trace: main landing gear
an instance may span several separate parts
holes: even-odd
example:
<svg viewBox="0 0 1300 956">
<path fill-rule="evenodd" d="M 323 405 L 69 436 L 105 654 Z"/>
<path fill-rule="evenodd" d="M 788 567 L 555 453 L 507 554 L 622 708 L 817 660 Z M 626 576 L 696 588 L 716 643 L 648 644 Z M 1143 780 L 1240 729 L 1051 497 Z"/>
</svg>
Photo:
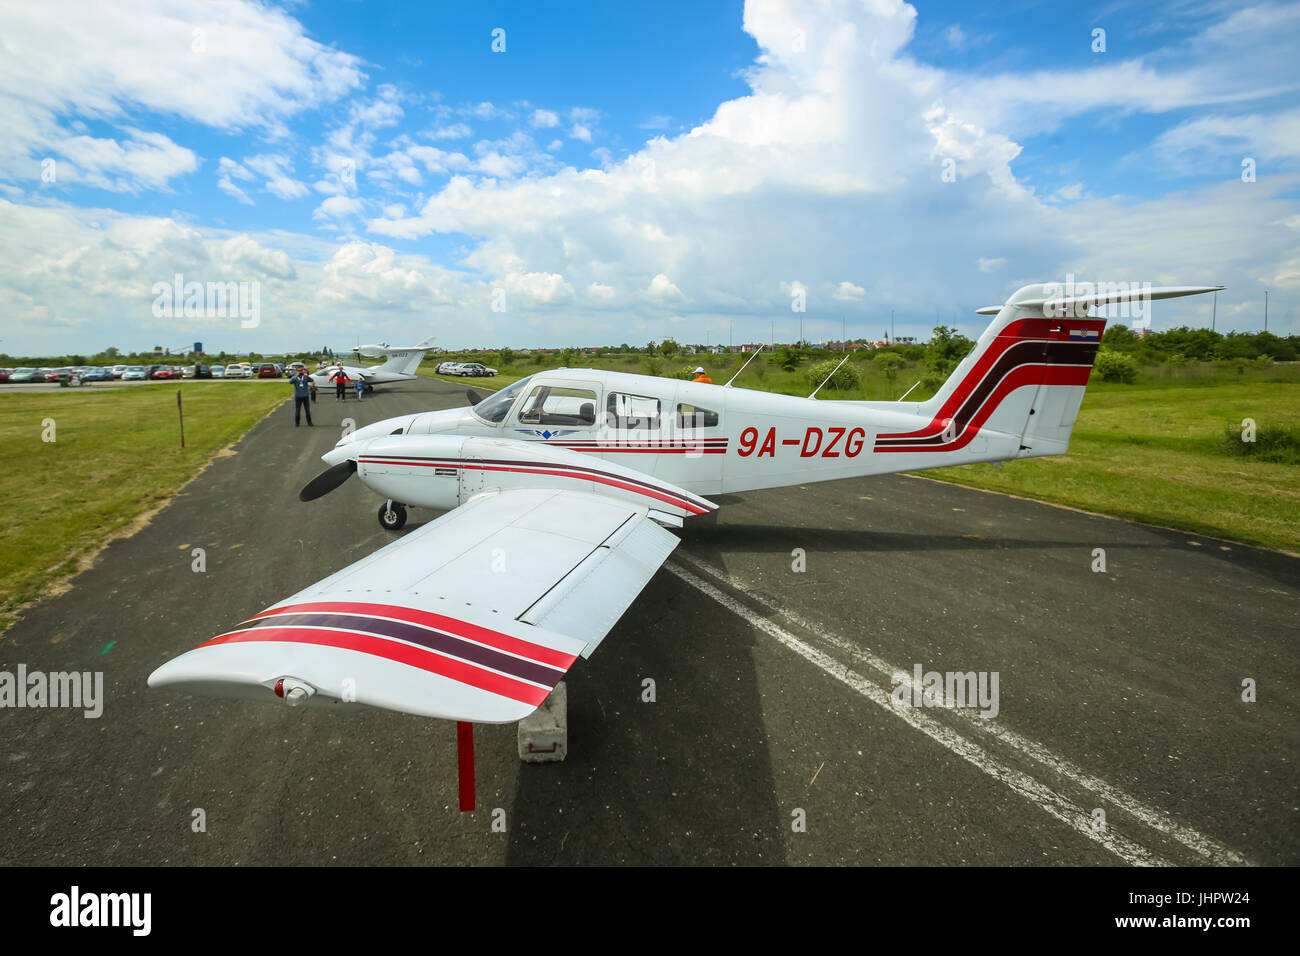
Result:
<svg viewBox="0 0 1300 956">
<path fill-rule="evenodd" d="M 405 507 L 402 503 L 389 500 L 379 507 L 378 518 L 381 527 L 390 531 L 400 530 L 405 524 L 407 520 L 407 512 Z"/>
</svg>

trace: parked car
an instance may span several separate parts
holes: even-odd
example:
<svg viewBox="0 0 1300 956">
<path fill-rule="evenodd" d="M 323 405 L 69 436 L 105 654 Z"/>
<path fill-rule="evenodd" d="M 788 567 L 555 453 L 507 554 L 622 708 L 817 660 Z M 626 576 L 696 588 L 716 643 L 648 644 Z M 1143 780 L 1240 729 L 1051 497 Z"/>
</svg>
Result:
<svg viewBox="0 0 1300 956">
<path fill-rule="evenodd" d="M 9 382 L 9 377 L 13 369 L 4 368 L 0 368 L 0 382 Z"/>
<path fill-rule="evenodd" d="M 261 378 L 276 378 L 281 377 L 281 370 L 272 363 L 264 363 L 258 368 L 256 377 Z"/>
<path fill-rule="evenodd" d="M 15 368 L 10 374 L 9 379 L 10 383 L 21 383 L 44 382 L 44 374 L 39 369 L 27 367 Z"/>
<path fill-rule="evenodd" d="M 102 367 L 87 367 L 87 368 L 79 370 L 82 380 L 88 382 L 101 382 L 106 381 L 111 382 L 115 380 L 113 372 L 110 368 Z"/>
<path fill-rule="evenodd" d="M 229 379 L 236 378 L 247 378 L 251 376 L 250 368 L 245 363 L 231 363 L 226 366 L 225 373 L 225 378 Z"/>
<path fill-rule="evenodd" d="M 497 370 L 485 366 L 480 363 L 467 363 L 460 366 L 458 374 L 465 376 L 478 377 L 489 377 L 497 374 Z"/>
<path fill-rule="evenodd" d="M 125 372 L 130 366 L 124 364 L 112 365 L 111 372 L 114 378 L 120 379 L 124 376 Z"/>
<path fill-rule="evenodd" d="M 122 375 L 122 381 L 145 380 L 148 378 L 148 369 L 144 366 L 127 366 Z"/>
<path fill-rule="evenodd" d="M 209 367 L 212 378 L 225 378 L 225 365 L 213 365 Z"/>
<path fill-rule="evenodd" d="M 151 366 L 149 378 L 156 380 L 162 380 L 177 379 L 181 377 L 180 373 L 175 367 L 164 365 L 158 366 Z"/>
</svg>

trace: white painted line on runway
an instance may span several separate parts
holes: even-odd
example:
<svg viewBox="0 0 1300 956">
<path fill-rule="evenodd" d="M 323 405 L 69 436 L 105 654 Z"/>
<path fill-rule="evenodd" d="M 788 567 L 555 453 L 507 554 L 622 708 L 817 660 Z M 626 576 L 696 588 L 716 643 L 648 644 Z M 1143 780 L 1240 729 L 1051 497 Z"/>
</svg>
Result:
<svg viewBox="0 0 1300 956">
<path fill-rule="evenodd" d="M 906 669 L 891 666 L 871 652 L 750 593 L 726 573 L 680 552 L 665 568 L 828 673 L 1032 801 L 1051 814 L 1129 862 L 1140 865 L 1168 865 L 1138 844 L 1114 833 L 1110 825 L 1100 834 L 1093 826 L 1091 814 L 1028 775 L 1005 764 L 953 729 L 914 708 L 898 707 L 884 688 L 867 680 L 677 564 L 682 561 L 718 581 L 746 592 L 753 600 L 841 649 L 859 658 L 887 678 L 896 673 L 908 673 Z M 991 735 L 1023 756 L 1042 764 L 1216 864 L 1246 864 L 1245 859 L 1222 844 L 1180 824 L 1115 787 L 1079 769 L 1037 743 L 982 718 L 975 718 L 959 710 L 952 710 L 974 728 Z"/>
</svg>

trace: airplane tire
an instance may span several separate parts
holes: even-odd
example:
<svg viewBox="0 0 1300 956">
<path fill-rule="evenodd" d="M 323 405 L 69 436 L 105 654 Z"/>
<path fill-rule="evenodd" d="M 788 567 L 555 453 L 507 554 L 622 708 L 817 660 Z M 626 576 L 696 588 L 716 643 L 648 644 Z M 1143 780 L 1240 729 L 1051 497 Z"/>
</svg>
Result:
<svg viewBox="0 0 1300 956">
<path fill-rule="evenodd" d="M 407 521 L 407 512 L 403 504 L 396 502 L 386 503 L 378 510 L 378 519 L 382 528 L 391 531 L 400 530 Z"/>
</svg>

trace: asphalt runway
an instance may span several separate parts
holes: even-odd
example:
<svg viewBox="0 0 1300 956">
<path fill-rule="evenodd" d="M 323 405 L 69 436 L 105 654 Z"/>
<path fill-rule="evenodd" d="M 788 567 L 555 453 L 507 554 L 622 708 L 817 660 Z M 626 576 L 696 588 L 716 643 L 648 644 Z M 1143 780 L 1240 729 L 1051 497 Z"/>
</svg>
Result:
<svg viewBox="0 0 1300 956">
<path fill-rule="evenodd" d="M 569 672 L 569 757 L 563 764 L 521 765 L 513 726 L 477 727 L 478 811 L 458 812 L 453 724 L 374 710 L 309 710 L 150 691 L 145 678 L 159 664 L 392 540 L 375 519 L 380 500 L 355 480 L 312 504 L 296 499 L 349 416 L 360 425 L 396 414 L 464 404 L 464 388 L 433 381 L 393 387 L 341 405 L 322 391 L 313 428 L 293 428 L 291 402 L 279 407 L 132 538 L 114 542 L 68 592 L 30 611 L 0 642 L 0 671 L 104 671 L 106 705 L 98 720 L 69 709 L 0 709 L 0 864 L 795 864 L 938 865 L 1293 864 L 1300 862 L 1297 610 L 1300 559 L 911 477 L 857 479 L 722 498 L 717 515 L 687 523 L 682 544 L 593 656 Z M 894 674 L 915 669 L 998 674 L 997 714 L 894 703 Z M 206 549 L 206 572 L 192 571 L 192 548 Z M 1245 679 L 1256 682 L 1257 701 L 1242 701 Z M 1093 571 L 1096 548 L 1105 549 L 1106 572 Z M 655 702 L 642 700 L 645 679 L 654 680 Z M 414 510 L 408 531 L 433 515 Z"/>
</svg>

